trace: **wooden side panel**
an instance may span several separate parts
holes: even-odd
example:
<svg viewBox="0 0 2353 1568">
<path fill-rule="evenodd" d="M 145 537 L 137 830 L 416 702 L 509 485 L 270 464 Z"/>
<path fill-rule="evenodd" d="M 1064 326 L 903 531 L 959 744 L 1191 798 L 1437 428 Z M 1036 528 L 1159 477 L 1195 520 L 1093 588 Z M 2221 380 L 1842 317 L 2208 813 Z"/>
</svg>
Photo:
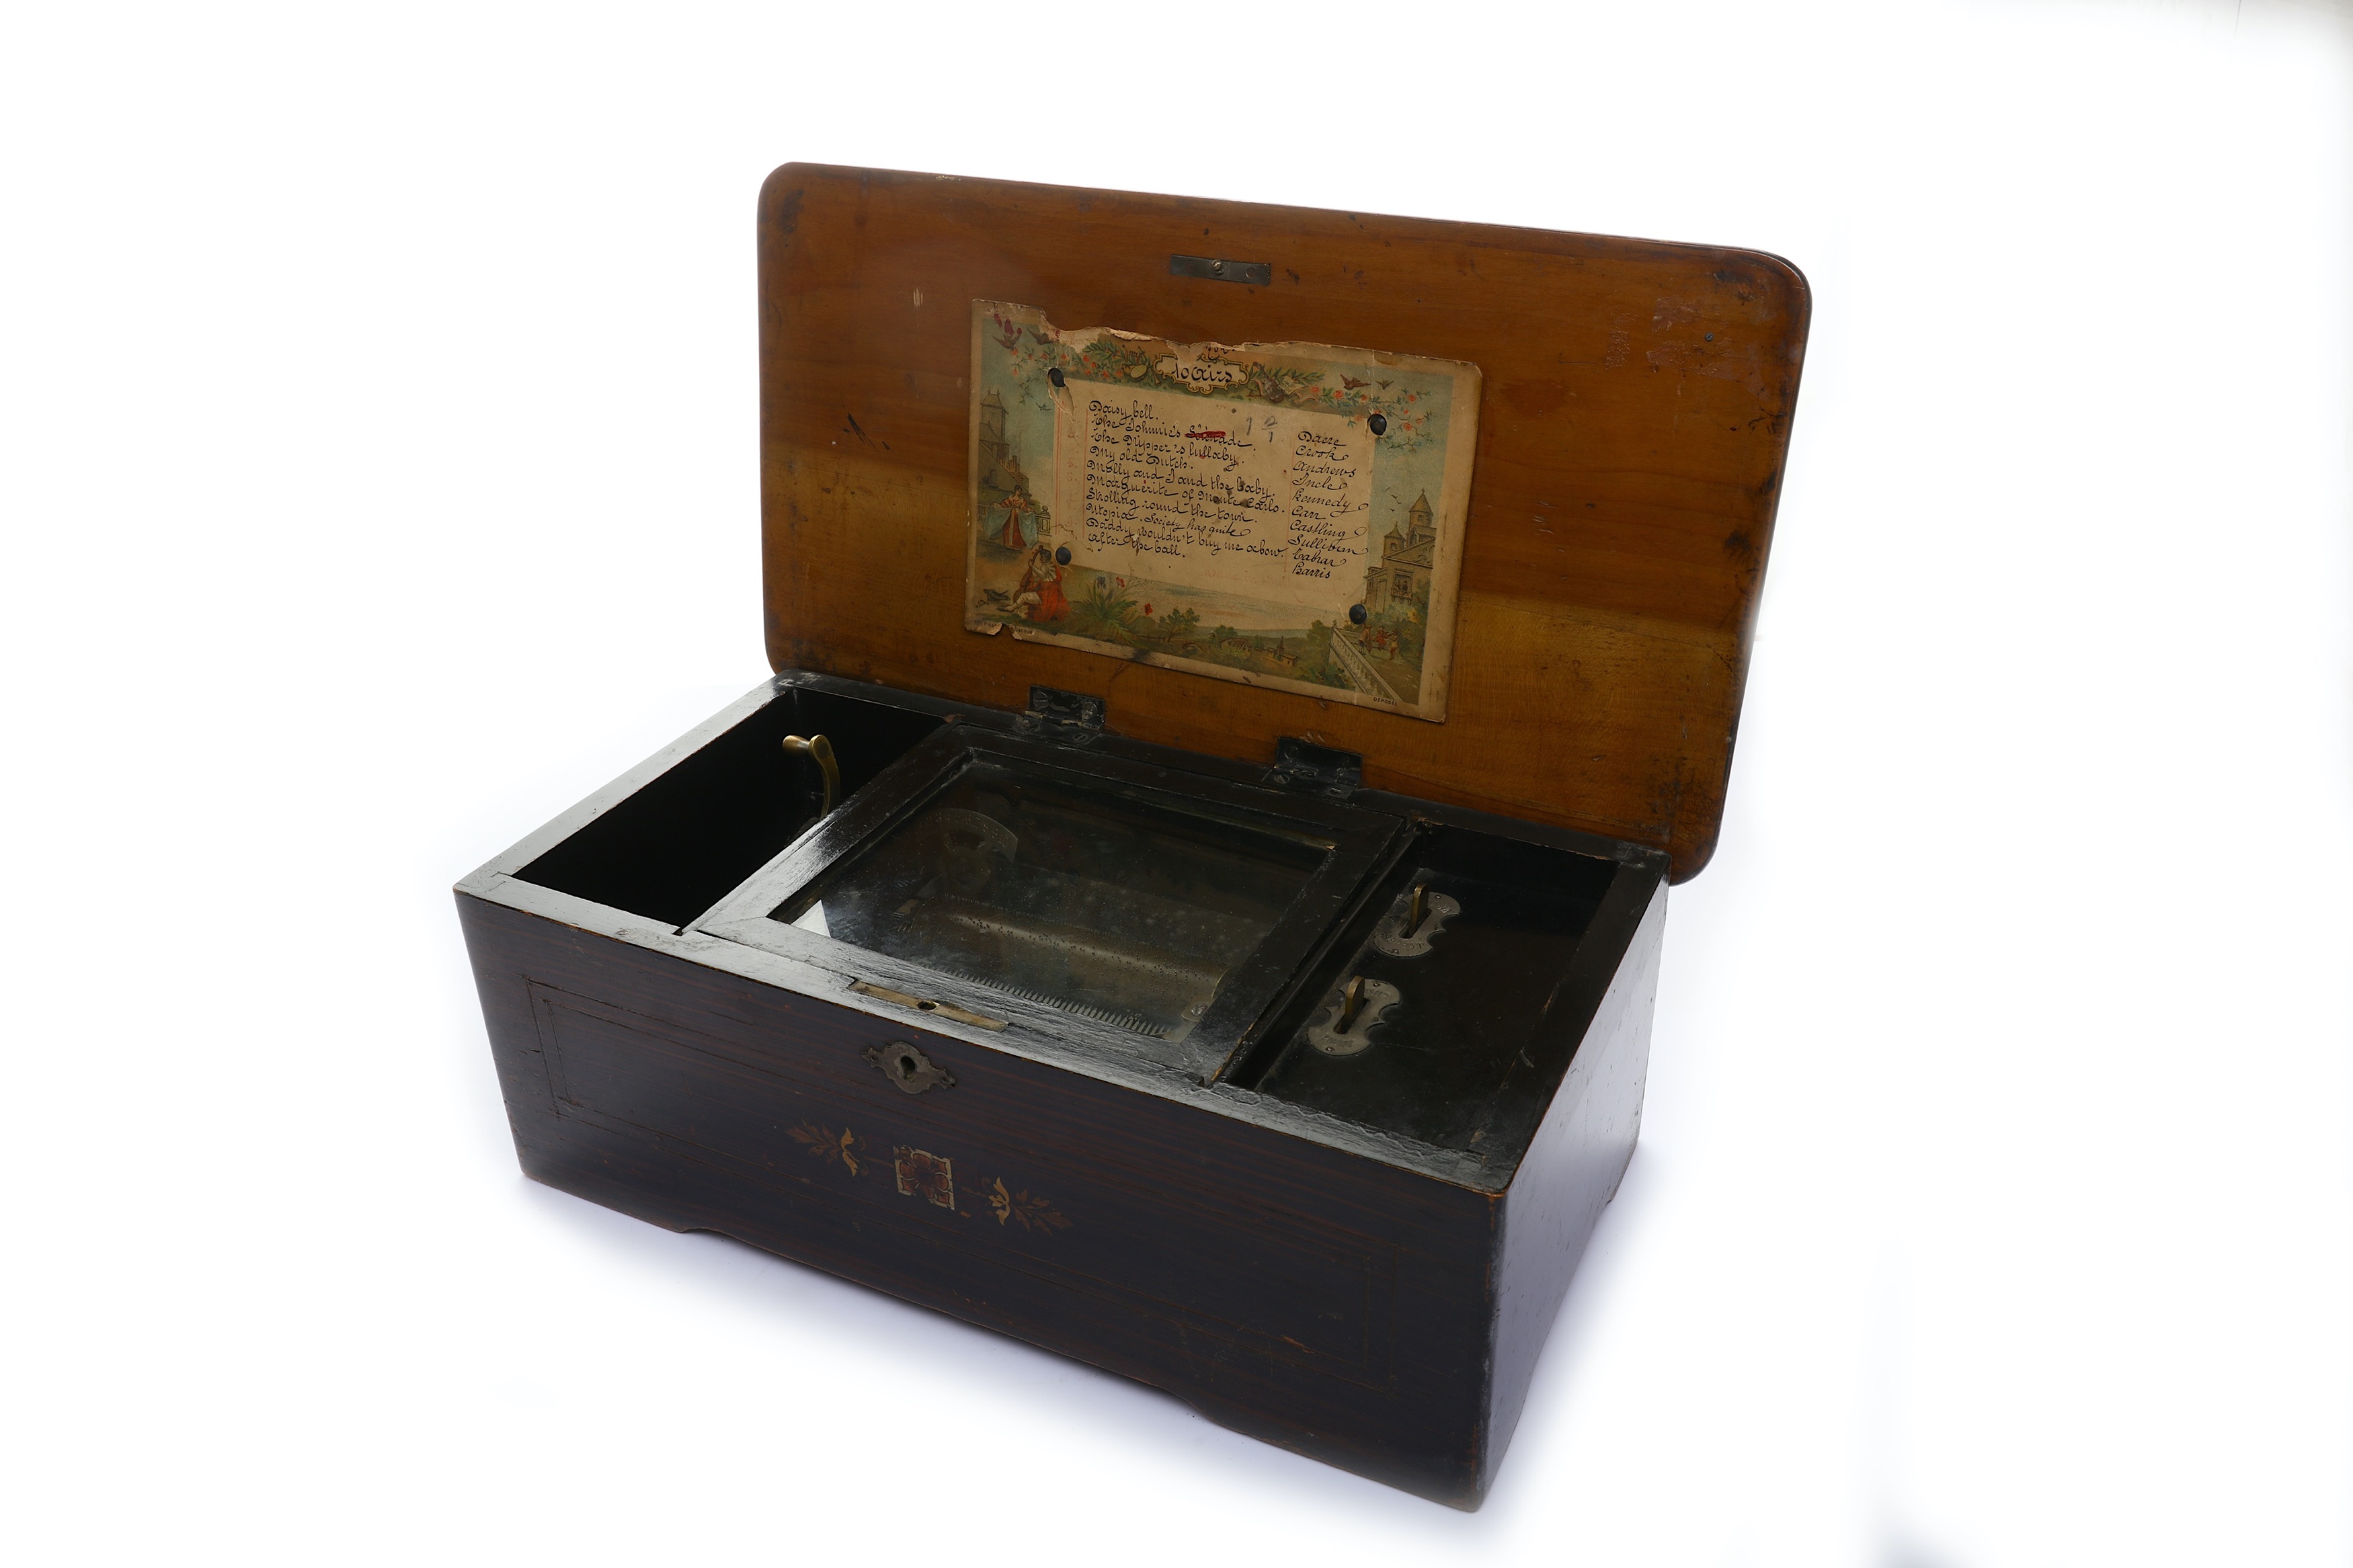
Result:
<svg viewBox="0 0 2353 1568">
<path fill-rule="evenodd" d="M 1482 1453 L 1485 1479 L 1491 1480 L 1515 1428 L 1534 1371 L 1589 1237 L 1630 1161 L 1639 1134 L 1667 901 L 1663 887 L 1656 892 L 1503 1202 L 1490 1421 L 1492 1439 Z"/>
<path fill-rule="evenodd" d="M 772 175 L 760 198 L 765 604 L 770 659 L 995 707 L 1020 707 L 1033 681 L 1106 697 L 1112 727 L 1140 738 L 1230 757 L 1270 760 L 1278 736 L 1299 735 L 1365 754 L 1366 784 L 1662 847 L 1679 880 L 1705 864 L 1719 826 L 1754 614 L 1781 480 L 1808 315 L 1805 281 L 1786 262 L 1756 252 L 1229 203 L 791 164 Z M 970 300 L 1034 303 L 1063 325 L 1109 325 L 1189 341 L 1313 341 L 1465 359 L 1485 373 L 1449 720 L 1440 725 L 967 631 L 962 627 Z M 1273 263 L 1267 288 L 1169 276 L 1167 258 L 1176 252 Z"/>
<path fill-rule="evenodd" d="M 534 1178 L 671 1228 L 713 1230 L 1168 1390 L 1224 1425 L 1440 1500 L 1473 1507 L 1482 1494 L 1494 1206 L 1482 1195 L 1231 1120 L 777 989 L 463 895 L 459 898 L 522 1163 Z M 894 1039 L 912 1041 L 956 1081 L 908 1096 L 860 1053 Z"/>
</svg>

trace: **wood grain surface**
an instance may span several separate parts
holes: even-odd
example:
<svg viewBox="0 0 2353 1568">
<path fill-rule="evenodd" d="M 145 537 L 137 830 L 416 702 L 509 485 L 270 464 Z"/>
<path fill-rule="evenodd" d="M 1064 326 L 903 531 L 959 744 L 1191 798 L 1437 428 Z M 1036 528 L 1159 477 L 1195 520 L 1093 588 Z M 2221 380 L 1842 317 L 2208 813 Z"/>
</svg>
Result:
<svg viewBox="0 0 2353 1568">
<path fill-rule="evenodd" d="M 1199 1096 L 1174 1100 L 736 975 L 462 892 L 457 897 L 518 1155 L 533 1179 L 675 1230 L 709 1229 L 1169 1391 L 1223 1426 L 1459 1508 L 1476 1508 L 1494 1474 L 1567 1278 L 1630 1152 L 1640 1105 L 1660 920 L 1648 920 L 1542 1132 L 1543 1158 L 1501 1194 L 1483 1193 L 1219 1111 Z M 901 1091 L 868 1053 L 897 1042 L 917 1048 L 953 1080 L 914 1095 Z"/>
<path fill-rule="evenodd" d="M 537 1180 L 676 1230 L 710 1229 L 1168 1390 L 1223 1425 L 1456 1506 L 1475 1506 L 1485 1482 L 1496 1198 L 1225 1117 L 721 973 L 461 895 L 459 900 L 522 1169 Z M 954 1087 L 902 1094 L 862 1052 L 906 1040 L 954 1076 Z"/>
<path fill-rule="evenodd" d="M 1809 311 L 1806 282 L 1788 262 L 1757 252 L 1395 217 L 790 163 L 771 175 L 759 197 L 765 597 L 771 665 L 822 670 L 975 703 L 1018 709 L 1033 682 L 1105 697 L 1114 731 L 1221 757 L 1271 761 L 1277 738 L 1294 734 L 1364 754 L 1366 784 L 1662 847 L 1679 881 L 1704 866 L 1718 835 L 1757 603 L 1783 474 Z M 1469 360 L 1485 374 L 1449 715 L 1441 725 L 964 629 L 962 606 L 968 455 L 969 302 L 976 298 L 1037 304 L 1060 324 L 1112 326 L 1187 341 L 1309 341 Z M 1170 275 L 1176 253 L 1272 263 L 1266 288 Z"/>
</svg>

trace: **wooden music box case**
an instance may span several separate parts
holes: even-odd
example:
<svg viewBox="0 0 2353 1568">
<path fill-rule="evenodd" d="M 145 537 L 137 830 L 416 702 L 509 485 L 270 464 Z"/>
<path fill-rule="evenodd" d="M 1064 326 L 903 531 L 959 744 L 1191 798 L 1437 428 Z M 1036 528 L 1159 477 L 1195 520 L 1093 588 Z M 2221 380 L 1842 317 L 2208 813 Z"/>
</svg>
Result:
<svg viewBox="0 0 2353 1568">
<path fill-rule="evenodd" d="M 758 204 L 766 642 L 772 679 L 460 882 L 457 896 L 522 1166 L 533 1178 L 670 1228 L 712 1230 L 1166 1389 L 1227 1426 L 1458 1507 L 1476 1508 L 1496 1471 L 1570 1275 L 1637 1138 L 1668 882 L 1697 873 L 1714 847 L 1799 370 L 1808 292 L 1788 263 L 1754 252 L 1331 212 L 791 164 L 768 179 Z"/>
</svg>

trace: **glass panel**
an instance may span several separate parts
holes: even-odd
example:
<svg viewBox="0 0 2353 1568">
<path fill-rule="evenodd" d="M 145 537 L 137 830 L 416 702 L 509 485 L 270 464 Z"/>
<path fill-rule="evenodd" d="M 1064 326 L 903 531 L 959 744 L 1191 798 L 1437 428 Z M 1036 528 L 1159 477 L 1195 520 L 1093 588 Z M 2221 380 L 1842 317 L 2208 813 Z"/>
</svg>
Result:
<svg viewBox="0 0 2353 1568">
<path fill-rule="evenodd" d="M 973 763 L 911 818 L 771 916 L 825 936 L 1152 1037 L 1180 1039 L 1203 1015 L 1230 970 L 1260 944 L 1335 847 L 1332 838 L 1259 826 L 1174 795 L 1049 778 L 1005 764 Z"/>
</svg>

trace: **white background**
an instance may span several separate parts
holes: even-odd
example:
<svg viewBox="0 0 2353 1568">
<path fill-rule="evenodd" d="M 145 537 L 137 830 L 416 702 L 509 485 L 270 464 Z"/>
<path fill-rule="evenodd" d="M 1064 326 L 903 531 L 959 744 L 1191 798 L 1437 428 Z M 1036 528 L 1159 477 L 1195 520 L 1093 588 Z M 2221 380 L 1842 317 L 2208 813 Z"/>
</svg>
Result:
<svg viewBox="0 0 2353 1568">
<path fill-rule="evenodd" d="M 2345 1563 L 2353 1468 L 2353 34 L 2343 13 L 2271 3 L 2096 4 L 1026 7 L 11 6 L 0 26 L 0 482 L 7 704 L 1 1548 L 30 1563 L 1225 1563 L 1978 1565 Z M 447 885 L 758 679 L 753 197 L 764 174 L 791 157 L 1740 244 L 1788 255 L 1811 277 L 1816 315 L 1721 853 L 1673 901 L 1643 1142 L 1553 1335 L 1513 1451 L 1483 1513 L 1461 1516 L 1218 1430 L 1166 1397 L 712 1237 L 672 1236 L 530 1184 L 516 1172 Z"/>
</svg>

